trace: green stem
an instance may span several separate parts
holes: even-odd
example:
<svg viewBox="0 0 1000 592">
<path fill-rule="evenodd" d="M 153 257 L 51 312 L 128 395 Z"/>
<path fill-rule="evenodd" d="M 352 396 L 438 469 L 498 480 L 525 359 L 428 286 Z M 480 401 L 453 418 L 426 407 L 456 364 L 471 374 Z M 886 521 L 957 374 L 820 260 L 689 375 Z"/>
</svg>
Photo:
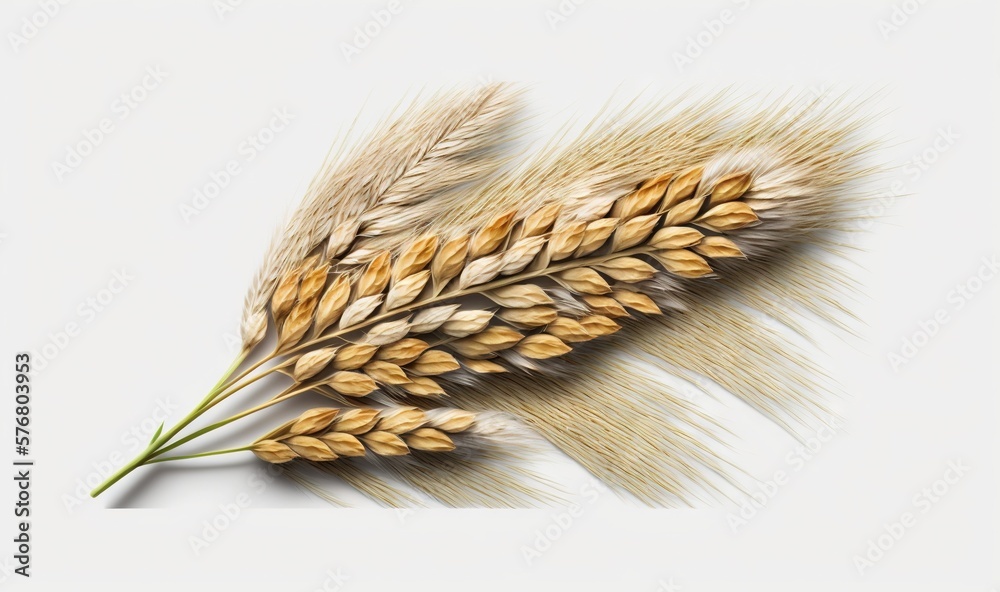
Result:
<svg viewBox="0 0 1000 592">
<path fill-rule="evenodd" d="M 155 458 L 207 433 L 211 432 L 227 425 L 242 418 L 252 414 L 312 389 L 315 385 L 309 386 L 294 390 L 290 388 L 278 396 L 267 401 L 257 406 L 246 410 L 220 421 L 205 427 L 152 454 L 149 458 Z"/>
<path fill-rule="evenodd" d="M 220 403 L 233 394 L 271 374 L 279 370 L 284 365 L 280 364 L 263 371 L 257 375 L 238 383 L 230 381 L 227 386 L 220 390 L 215 398 L 210 402 L 204 406 L 203 411 L 207 411 L 216 405 Z"/>
<path fill-rule="evenodd" d="M 251 446 L 245 446 L 243 447 L 226 449 L 187 455 L 168 457 L 155 458 L 147 460 L 144 464 L 149 464 L 179 460 L 198 458 L 247 451 L 251 450 Z"/>
<path fill-rule="evenodd" d="M 105 481 L 92 491 L 90 495 L 95 498 L 139 466 L 143 465 L 148 458 L 184 428 L 200 416 L 204 411 L 205 406 L 211 402 L 228 378 L 243 362 L 250 353 L 244 349 L 237 357 L 217 383 L 194 409 L 177 424 L 152 442 L 135 458 L 109 477 Z"/>
</svg>

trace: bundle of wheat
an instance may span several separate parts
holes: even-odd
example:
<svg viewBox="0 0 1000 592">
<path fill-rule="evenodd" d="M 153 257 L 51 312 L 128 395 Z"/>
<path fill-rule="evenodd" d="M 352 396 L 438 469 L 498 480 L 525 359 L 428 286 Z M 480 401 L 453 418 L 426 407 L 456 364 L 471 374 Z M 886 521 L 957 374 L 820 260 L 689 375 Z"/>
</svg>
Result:
<svg viewBox="0 0 1000 592">
<path fill-rule="evenodd" d="M 472 475 L 453 470 L 436 481 L 409 476 L 408 484 L 456 506 L 472 498 L 490 503 L 507 498 L 471 493 L 511 486 L 519 453 L 503 454 L 503 445 L 532 428 L 611 485 L 654 505 L 690 500 L 699 488 L 719 489 L 710 476 L 724 474 L 724 462 L 709 445 L 717 427 L 711 418 L 649 376 L 639 361 L 653 359 L 679 378 L 705 377 L 726 388 L 791 430 L 795 421 L 823 409 L 821 373 L 782 336 L 749 315 L 747 306 L 767 311 L 796 328 L 791 302 L 836 322 L 831 295 L 850 283 L 822 254 L 848 225 L 863 196 L 855 185 L 870 172 L 861 163 L 871 147 L 855 138 L 864 121 L 850 105 L 773 103 L 748 116 L 725 96 L 614 114 L 565 146 L 546 149 L 532 161 L 511 169 L 505 152 L 517 122 L 519 93 L 502 84 L 474 91 L 450 93 L 411 108 L 326 167 L 274 242 L 247 296 L 242 323 L 243 352 L 192 413 L 152 441 L 147 449 L 94 492 L 99 493 L 139 465 L 246 450 L 270 463 L 334 463 L 349 482 L 385 503 L 401 503 L 388 485 L 364 486 L 365 457 L 409 456 L 408 463 L 429 467 L 465 446 L 462 462 L 484 469 Z M 176 456 L 164 454 L 214 429 L 306 393 L 325 394 L 346 409 L 314 408 L 246 447 Z M 275 372 L 291 380 L 286 389 L 264 402 L 175 440 L 184 428 L 217 404 Z M 438 407 L 445 396 L 451 405 L 493 412 L 480 430 L 476 413 Z M 624 440 L 632 447 L 629 456 L 619 453 Z M 486 465 L 496 478 L 482 478 Z"/>
</svg>

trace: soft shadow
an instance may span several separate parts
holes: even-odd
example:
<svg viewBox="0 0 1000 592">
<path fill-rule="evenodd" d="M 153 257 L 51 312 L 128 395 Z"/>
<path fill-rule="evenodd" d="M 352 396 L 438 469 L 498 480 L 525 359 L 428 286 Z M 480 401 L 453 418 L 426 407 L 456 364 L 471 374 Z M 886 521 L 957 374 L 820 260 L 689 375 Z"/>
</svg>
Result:
<svg viewBox="0 0 1000 592">
<path fill-rule="evenodd" d="M 207 471 L 218 471 L 220 467 L 250 466 L 257 462 L 255 458 L 251 456 L 238 458 L 234 457 L 228 461 L 217 461 L 207 465 L 198 465 L 187 461 L 183 461 L 176 464 L 160 463 L 141 467 L 131 474 L 123 479 L 126 483 L 118 482 L 114 488 L 107 491 L 101 495 L 110 497 L 110 502 L 107 507 L 111 509 L 134 509 L 151 507 L 140 501 L 157 488 L 157 484 L 163 480 L 169 480 L 173 474 Z"/>
</svg>

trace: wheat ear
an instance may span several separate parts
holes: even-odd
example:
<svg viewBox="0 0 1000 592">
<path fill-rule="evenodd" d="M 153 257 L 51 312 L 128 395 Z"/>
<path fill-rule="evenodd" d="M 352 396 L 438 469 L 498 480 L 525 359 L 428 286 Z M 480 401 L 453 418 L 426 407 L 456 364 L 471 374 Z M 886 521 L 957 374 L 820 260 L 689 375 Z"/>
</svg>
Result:
<svg viewBox="0 0 1000 592">
<path fill-rule="evenodd" d="M 450 409 L 441 409 L 426 413 L 414 407 L 380 408 L 355 408 L 344 411 L 336 408 L 319 408 L 308 410 L 294 420 L 273 431 L 254 443 L 251 449 L 259 459 L 272 463 L 283 463 L 299 458 L 320 462 L 336 460 L 341 457 L 361 457 L 369 453 L 381 456 L 402 456 L 414 451 L 449 452 L 457 448 L 452 436 L 475 428 L 476 415 L 468 412 Z"/>
<path fill-rule="evenodd" d="M 441 396 L 445 391 L 432 377 L 463 370 L 478 374 L 504 372 L 514 366 L 533 367 L 538 361 L 567 354 L 577 344 L 618 331 L 617 319 L 631 313 L 660 314 L 656 299 L 662 288 L 652 280 L 661 272 L 687 280 L 713 275 L 710 260 L 745 256 L 730 235 L 760 222 L 744 198 L 753 184 L 750 172 L 736 172 L 704 184 L 701 166 L 683 172 L 657 175 L 609 205 L 604 215 L 588 221 L 550 205 L 521 216 L 512 211 L 497 216 L 476 232 L 444 241 L 434 234 L 415 239 L 394 256 L 388 251 L 379 252 L 362 271 L 337 272 L 331 261 L 315 257 L 283 276 L 270 307 L 279 325 L 277 352 L 293 354 L 294 363 L 281 367 L 299 383 L 328 387 L 348 397 L 364 396 L 382 386 L 416 396 Z M 471 296 L 482 296 L 487 307 L 462 305 Z"/>
</svg>

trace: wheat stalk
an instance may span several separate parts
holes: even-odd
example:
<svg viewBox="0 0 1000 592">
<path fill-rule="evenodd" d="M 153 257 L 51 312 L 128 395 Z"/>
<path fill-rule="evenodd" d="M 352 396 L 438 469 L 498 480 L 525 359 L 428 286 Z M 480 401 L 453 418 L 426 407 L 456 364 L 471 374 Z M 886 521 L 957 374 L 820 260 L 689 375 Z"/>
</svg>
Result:
<svg viewBox="0 0 1000 592">
<path fill-rule="evenodd" d="M 852 210 L 838 191 L 862 174 L 855 161 L 866 147 L 841 148 L 857 124 L 824 115 L 812 119 L 781 107 L 735 126 L 711 101 L 670 120 L 654 109 L 589 133 L 562 152 L 545 152 L 535 164 L 501 175 L 499 149 L 508 140 L 517 94 L 500 84 L 469 93 L 454 93 L 426 106 L 410 108 L 339 162 L 328 165 L 272 246 L 247 297 L 241 329 L 245 346 L 234 364 L 191 413 L 166 432 L 158 431 L 145 451 L 95 490 L 96 495 L 142 464 L 247 451 L 268 462 L 327 461 L 356 456 L 406 456 L 410 451 L 449 452 L 461 444 L 476 450 L 473 435 L 488 432 L 474 412 L 408 407 L 353 407 L 356 400 L 380 394 L 432 408 L 472 379 L 485 381 L 490 374 L 558 374 L 556 360 L 584 346 L 592 351 L 609 341 L 621 352 L 662 358 L 663 348 L 634 332 L 625 340 L 600 340 L 623 329 L 634 316 L 664 317 L 665 308 L 680 313 L 716 279 L 749 282 L 765 262 L 789 259 L 786 269 L 795 269 L 795 252 L 824 243 L 822 232 L 842 224 Z M 245 447 L 176 456 L 167 453 L 209 432 L 310 391 L 338 400 L 344 408 L 314 408 Z M 291 378 L 291 384 L 272 398 L 175 440 L 186 426 L 233 395 L 277 372 Z M 668 449 L 644 439 L 637 452 L 677 451 L 718 472 L 709 455 L 686 432 L 670 427 Z M 593 471 L 608 475 L 593 459 L 606 459 L 607 443 L 549 434 L 549 438 L 574 453 Z M 684 459 L 663 461 L 677 476 L 650 475 L 649 481 L 672 493 L 683 492 L 682 478 L 698 481 L 697 470 Z M 518 396 L 499 406 L 547 422 L 585 410 L 529 406 Z M 630 475 L 618 481 L 645 500 L 657 499 Z M 676 357 L 692 373 L 704 367 L 682 351 Z M 722 341 L 741 342 L 734 329 L 715 327 Z M 608 433 L 619 430 L 603 415 L 589 419 Z M 789 399 L 760 406 L 766 409 L 793 409 Z M 728 385 L 754 405 L 753 389 Z M 697 415 L 678 407 L 678 415 L 692 422 Z M 274 349 L 264 350 L 264 337 L 274 334 Z M 602 399 L 622 405 L 619 397 L 602 392 Z M 772 378 L 762 377 L 755 383 L 764 389 Z M 775 341 L 768 355 L 783 355 Z M 724 358 L 738 366 L 738 355 Z"/>
</svg>

